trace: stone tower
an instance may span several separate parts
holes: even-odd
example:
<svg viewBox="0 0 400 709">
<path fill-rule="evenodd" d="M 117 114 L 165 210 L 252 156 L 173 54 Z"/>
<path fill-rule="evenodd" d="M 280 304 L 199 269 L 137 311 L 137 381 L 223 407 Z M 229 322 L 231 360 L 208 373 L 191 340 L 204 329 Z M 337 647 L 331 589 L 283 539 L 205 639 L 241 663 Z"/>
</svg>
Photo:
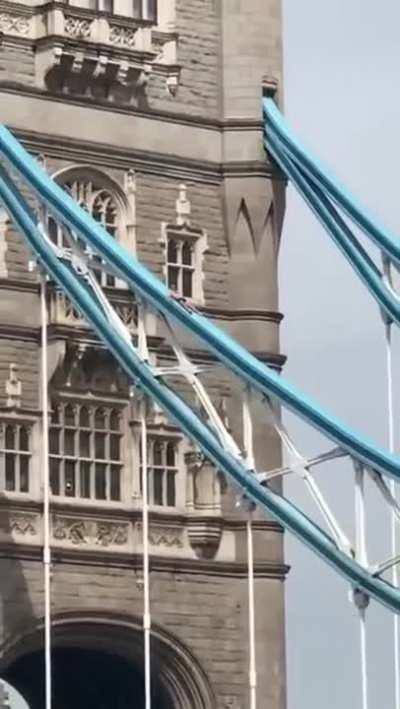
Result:
<svg viewBox="0 0 400 709">
<path fill-rule="evenodd" d="M 283 209 L 283 184 L 262 148 L 261 103 L 263 81 L 281 83 L 280 0 L 101 0 L 77 0 L 48 2 L 0 0 L 0 118 L 41 162 L 44 169 L 120 241 L 181 296 L 234 335 L 272 367 L 280 368 L 277 260 Z M 53 696 L 56 708 L 143 707 L 142 544 L 138 408 L 125 377 L 65 297 L 48 284 L 51 507 Z M 229 488 L 158 409 L 148 413 L 153 687 L 153 709 L 245 709 L 248 705 L 248 658 L 246 535 L 244 515 L 235 509 Z M 42 530 L 43 492 L 41 488 L 40 318 L 38 274 L 28 268 L 30 254 L 4 212 L 0 211 L 0 646 L 0 675 L 12 683 L 35 709 L 43 706 L 43 605 Z M 258 687 L 262 709 L 285 709 L 284 626 L 282 529 L 261 516 L 255 523 Z M 207 378 L 207 388 L 235 431 L 240 431 L 241 403 L 228 382 L 215 373 Z M 134 337 L 137 323 L 135 298 L 117 278 L 101 275 L 101 284 Z M 260 469 L 275 468 L 280 460 L 280 445 L 259 415 L 256 431 L 256 453 Z M 151 351 L 157 362 L 168 362 L 171 354 L 154 317 L 146 323 Z M 52 240 L 62 246 L 63 236 L 55 221 L 40 212 Z M 208 363 L 211 357 L 188 342 L 193 359 Z"/>
</svg>

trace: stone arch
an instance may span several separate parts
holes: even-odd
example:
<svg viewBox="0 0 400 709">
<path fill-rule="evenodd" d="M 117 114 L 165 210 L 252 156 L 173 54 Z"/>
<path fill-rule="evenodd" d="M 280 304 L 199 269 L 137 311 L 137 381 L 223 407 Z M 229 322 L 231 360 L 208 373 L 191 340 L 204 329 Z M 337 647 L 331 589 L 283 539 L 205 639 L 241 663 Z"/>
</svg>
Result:
<svg viewBox="0 0 400 709">
<path fill-rule="evenodd" d="M 56 182 L 61 185 L 71 181 L 91 182 L 112 196 L 118 210 L 118 241 L 133 254 L 136 250 L 136 194 L 135 175 L 133 171 L 129 170 L 125 175 L 124 188 L 104 171 L 99 168 L 84 164 L 74 164 L 64 167 L 52 174 L 52 179 Z"/>
<path fill-rule="evenodd" d="M 52 616 L 52 640 L 53 648 L 75 648 L 103 650 L 119 657 L 136 669 L 143 667 L 143 640 L 142 619 L 137 617 L 112 613 L 85 612 L 79 613 L 62 613 Z M 153 664 L 163 692 L 168 699 L 170 709 L 216 709 L 216 700 L 209 681 L 199 662 L 183 643 L 168 631 L 157 625 L 153 625 L 151 641 Z M 8 641 L 1 648 L 0 670 L 1 676 L 7 678 L 12 677 L 12 666 L 22 658 L 43 649 L 43 618 L 22 633 Z"/>
</svg>

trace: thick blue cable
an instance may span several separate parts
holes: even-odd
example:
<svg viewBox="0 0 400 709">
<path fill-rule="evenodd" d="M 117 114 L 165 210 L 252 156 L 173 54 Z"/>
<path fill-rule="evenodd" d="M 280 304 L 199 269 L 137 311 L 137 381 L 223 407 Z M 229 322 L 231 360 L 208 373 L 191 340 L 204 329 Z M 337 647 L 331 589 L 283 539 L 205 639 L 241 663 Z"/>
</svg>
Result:
<svg viewBox="0 0 400 709">
<path fill-rule="evenodd" d="M 285 144 L 292 158 L 296 160 L 313 181 L 337 203 L 354 222 L 387 256 L 400 265 L 400 239 L 378 223 L 349 191 L 330 172 L 326 167 L 306 150 L 291 132 L 283 116 L 271 98 L 263 98 L 265 133 L 266 141 L 268 146 L 270 132 L 275 131 L 276 136 Z"/>
<path fill-rule="evenodd" d="M 302 171 L 290 158 L 284 146 L 273 136 L 269 134 L 268 149 L 285 174 L 289 177 L 295 187 L 346 258 L 378 304 L 386 314 L 389 320 L 393 320 L 400 327 L 400 302 L 391 292 L 384 283 L 381 273 L 362 246 L 357 240 L 345 222 L 325 195 Z"/>
<path fill-rule="evenodd" d="M 400 479 L 400 461 L 398 457 L 380 448 L 366 438 L 348 428 L 337 418 L 329 415 L 314 402 L 298 391 L 274 371 L 259 360 L 198 312 L 188 308 L 172 296 L 166 286 L 114 240 L 105 230 L 50 178 L 4 126 L 0 130 L 0 153 L 27 182 L 31 188 L 53 213 L 83 239 L 108 265 L 155 309 L 184 327 L 203 342 L 207 349 L 211 352 L 231 370 L 262 394 L 275 397 L 283 405 L 306 420 L 360 462 L 396 479 Z"/>
<path fill-rule="evenodd" d="M 149 365 L 141 360 L 133 347 L 114 329 L 102 310 L 89 286 L 83 283 L 70 266 L 60 260 L 38 229 L 33 216 L 14 184 L 9 181 L 5 172 L 0 168 L 0 198 L 11 218 L 46 271 L 63 290 L 91 325 L 102 342 L 107 346 L 133 382 L 139 382 L 144 391 L 162 408 L 188 437 L 197 443 L 206 456 L 238 485 L 242 493 L 291 531 L 354 586 L 363 590 L 395 613 L 400 613 L 400 591 L 381 579 L 376 577 L 339 549 L 329 536 L 287 500 L 267 487 L 263 487 L 257 480 L 241 463 L 222 447 L 214 434 L 179 396 L 154 375 Z"/>
</svg>

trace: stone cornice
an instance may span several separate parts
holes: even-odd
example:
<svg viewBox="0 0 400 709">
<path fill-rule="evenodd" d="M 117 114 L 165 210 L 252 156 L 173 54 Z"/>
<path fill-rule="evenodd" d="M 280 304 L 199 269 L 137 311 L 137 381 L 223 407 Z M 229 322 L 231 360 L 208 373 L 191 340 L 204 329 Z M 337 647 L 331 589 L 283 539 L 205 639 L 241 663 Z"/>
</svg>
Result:
<svg viewBox="0 0 400 709">
<path fill-rule="evenodd" d="M 40 288 L 40 284 L 33 281 L 32 280 L 26 281 L 4 278 L 0 278 L 0 290 L 10 290 L 18 292 L 28 292 L 32 293 L 39 294 Z"/>
<path fill-rule="evenodd" d="M 110 519 L 141 522 L 142 518 L 142 510 L 138 507 L 131 504 L 116 503 L 112 504 L 89 504 L 81 500 L 71 500 L 52 498 L 50 506 L 51 514 L 69 514 L 91 518 L 106 517 Z M 6 496 L 0 496 L 0 510 L 5 511 L 23 513 L 31 512 L 40 513 L 43 507 L 43 501 L 26 496 L 22 497 L 10 493 Z M 184 526 L 188 518 L 193 515 L 193 511 L 173 510 L 165 511 L 149 509 L 149 522 L 169 526 Z M 247 528 L 247 519 L 238 517 L 234 518 L 233 513 L 225 516 L 218 517 L 221 521 L 223 528 L 233 532 L 245 532 Z M 253 531 L 283 533 L 283 529 L 281 525 L 273 520 L 263 519 L 253 521 Z M 22 416 L 34 418 L 38 413 L 30 409 L 18 409 Z M 202 521 L 207 520 L 215 520 L 214 516 L 207 517 L 199 514 L 198 519 Z M 5 410 L 3 406 L 0 412 Z"/>
<path fill-rule="evenodd" d="M 40 333 L 39 329 L 34 327 L 21 326 L 13 324 L 8 324 L 0 323 L 0 338 L 4 339 L 8 339 L 24 341 L 39 342 Z"/>
<path fill-rule="evenodd" d="M 150 563 L 150 572 L 178 573 L 182 574 L 199 575 L 237 579 L 247 579 L 248 571 L 247 563 L 237 562 L 219 562 L 211 560 L 191 559 L 157 556 L 151 556 Z M 83 551 L 79 552 L 52 548 L 52 565 L 67 564 L 104 567 L 105 562 L 104 553 L 100 552 Z M 0 558 L 12 559 L 42 563 L 42 548 L 19 544 L 15 545 L 0 545 Z M 283 581 L 290 570 L 290 566 L 277 562 L 259 562 L 254 563 L 254 576 L 258 579 L 270 579 Z M 126 568 L 141 571 L 143 567 L 143 558 L 141 554 L 135 554 L 114 553 L 106 557 L 107 568 Z"/>
<path fill-rule="evenodd" d="M 49 326 L 49 341 L 53 341 L 58 339 L 71 341 L 71 337 L 76 342 L 81 341 L 92 344 L 100 348 L 104 348 L 93 333 L 86 329 L 58 326 Z M 40 329 L 22 326 L 5 324 L 0 324 L 0 338 L 8 339 L 29 341 L 38 343 L 40 338 Z M 284 364 L 286 360 L 285 356 L 275 353 L 261 351 L 252 353 L 259 359 L 271 366 L 281 368 Z M 205 350 L 192 350 L 186 349 L 186 352 L 193 361 L 202 362 L 216 362 L 216 358 Z M 171 356 L 171 349 L 162 346 L 162 339 L 153 337 L 155 338 L 149 338 L 149 348 L 157 352 L 157 354 L 167 357 Z"/>
<path fill-rule="evenodd" d="M 270 322 L 279 324 L 282 320 L 284 316 L 280 312 L 261 309 L 243 309 L 221 308 L 213 308 L 206 306 L 204 306 L 197 309 L 208 317 L 219 320 L 234 321 L 257 321 Z"/>
<path fill-rule="evenodd" d="M 92 143 L 88 144 L 66 138 L 62 138 L 13 129 L 14 134 L 22 141 L 28 150 L 54 158 L 68 160 L 74 163 L 79 163 L 82 158 L 82 152 L 84 148 L 86 158 L 91 164 L 100 166 L 127 170 L 133 167 L 138 171 L 148 174 L 168 176 L 180 180 L 191 180 L 215 184 L 219 184 L 225 177 L 258 177 L 282 179 L 280 174 L 274 173 L 268 161 L 247 161 L 218 164 L 205 161 L 186 160 L 178 156 L 168 155 L 137 150 L 117 150 L 114 145 Z M 163 116 L 157 115 L 158 121 Z M 187 121 L 186 126 L 191 122 Z M 149 114 L 149 118 L 154 117 Z"/>
<path fill-rule="evenodd" d="M 158 110 L 133 108 L 102 102 L 96 102 L 80 97 L 68 96 L 68 102 L 74 104 L 95 107 L 108 112 L 140 115 L 149 119 L 186 125 L 197 125 L 212 131 L 249 131 L 262 132 L 263 124 L 261 120 L 255 120 L 251 118 L 243 118 L 222 120 L 217 117 L 211 119 L 203 115 L 190 114 Z M 15 93 L 39 97 L 45 101 L 65 103 L 66 99 L 65 95 L 61 96 L 55 95 L 32 86 L 27 86 L 14 82 L 0 81 L 0 90 L 9 93 Z M 11 38 L 19 42 L 24 38 Z M 260 101 L 260 113 L 261 111 L 261 99 Z M 30 40 L 23 40 L 25 43 Z"/>
<path fill-rule="evenodd" d="M 150 151 L 143 151 L 124 148 L 123 150 L 108 144 L 71 140 L 66 137 L 48 135 L 26 130 L 19 130 L 11 125 L 10 127 L 31 152 L 44 153 L 50 157 L 67 159 L 73 162 L 81 161 L 83 148 L 90 163 L 114 168 L 129 169 L 134 165 L 137 170 L 151 174 L 163 175 L 182 180 L 192 180 L 210 183 L 219 183 L 226 177 L 259 177 L 283 180 L 282 175 L 273 164 L 266 159 L 224 162 L 220 163 L 182 158 L 170 154 L 166 155 Z M 260 132 L 262 124 L 257 121 L 246 120 L 223 122 L 217 119 L 212 122 L 200 116 L 190 116 L 159 111 L 140 111 L 91 101 L 87 99 L 78 100 L 68 97 L 68 103 L 80 106 L 85 106 L 113 113 L 120 113 L 138 116 L 151 121 L 155 120 L 218 132 L 244 131 L 248 133 L 253 131 Z M 0 82 L 0 91 L 33 97 L 52 102 L 60 102 L 62 98 L 41 92 L 30 86 L 10 85 Z"/>
</svg>

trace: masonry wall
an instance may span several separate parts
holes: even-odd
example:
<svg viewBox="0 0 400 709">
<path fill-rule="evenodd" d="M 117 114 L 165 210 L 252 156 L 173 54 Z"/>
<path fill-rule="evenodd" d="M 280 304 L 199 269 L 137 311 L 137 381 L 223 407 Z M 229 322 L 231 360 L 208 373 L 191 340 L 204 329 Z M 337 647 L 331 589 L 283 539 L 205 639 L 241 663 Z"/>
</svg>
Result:
<svg viewBox="0 0 400 709">
<path fill-rule="evenodd" d="M 218 708 L 228 707 L 227 698 L 235 699 L 234 707 L 246 707 L 248 674 L 247 579 L 205 573 L 193 574 L 169 571 L 151 573 L 151 595 L 152 621 L 179 639 L 193 654 L 209 677 L 216 695 Z M 143 611 L 142 602 L 141 571 L 111 565 L 105 574 L 94 566 L 70 563 L 54 564 L 52 575 L 52 611 L 55 616 L 62 614 L 112 613 L 140 618 Z M 36 561 L 18 561 L 2 558 L 0 562 L 2 581 L 2 635 L 4 643 L 33 629 L 43 614 L 43 575 L 41 563 Z M 259 579 L 256 583 L 257 600 L 270 611 L 258 619 L 265 635 L 259 637 L 258 650 L 261 655 L 268 651 L 268 662 L 261 662 L 259 670 L 259 691 L 263 701 L 262 707 L 274 708 L 281 705 L 285 691 L 279 669 L 284 653 L 280 625 L 283 621 L 281 580 Z"/>
<path fill-rule="evenodd" d="M 123 189 L 126 172 L 134 169 L 136 184 L 136 244 L 138 258 L 162 278 L 165 255 L 161 242 L 161 223 L 175 223 L 179 185 L 185 184 L 191 207 L 191 224 L 207 233 L 208 247 L 203 260 L 204 300 L 201 310 L 269 364 L 280 369 L 277 264 L 285 188 L 275 167 L 267 161 L 262 144 L 261 117 L 261 84 L 264 73 L 281 79 L 280 0 L 176 0 L 176 30 L 179 36 L 178 60 L 182 68 L 177 95 L 168 94 L 163 77 L 150 76 L 146 100 L 137 111 L 135 107 L 45 91 L 35 86 L 33 46 L 26 37 L 4 38 L 0 47 L 0 98 L 4 119 L 34 155 L 43 154 L 50 176 L 66 167 L 84 165 L 103 171 Z M 236 493 L 225 485 L 221 516 L 223 547 L 214 558 L 199 560 L 189 544 L 187 550 L 165 549 L 162 562 L 155 560 L 151 574 L 153 621 L 177 637 L 199 661 L 217 696 L 216 709 L 245 709 L 248 705 L 248 654 L 245 524 L 236 510 Z M 8 645 L 43 617 L 43 581 L 40 524 L 32 535 L 28 520 L 41 514 L 38 499 L 15 499 L 0 492 L 0 588 L 3 601 L 0 616 L 0 665 Z M 17 363 L 22 386 L 22 407 L 40 413 L 39 391 L 40 333 L 38 275 L 28 271 L 29 252 L 14 227 L 7 229 L 6 278 L 0 278 L 0 407 L 6 403 L 5 388 L 10 363 Z M 116 612 L 138 617 L 142 614 L 141 566 L 130 556 L 110 551 L 101 558 L 101 549 L 91 550 L 71 542 L 67 552 L 57 549 L 52 570 L 52 613 Z M 257 647 L 259 693 L 262 709 L 285 709 L 284 610 L 284 575 L 282 530 L 263 519 L 255 535 L 256 565 Z M 229 423 L 241 443 L 241 391 L 228 375 L 216 369 L 203 378 L 216 406 L 226 399 Z M 256 457 L 261 470 L 280 465 L 280 443 L 256 407 L 255 412 Z M 89 510 L 70 501 L 57 503 L 63 514 L 113 519 L 132 512 L 93 507 Z M 194 515 L 184 508 L 173 516 L 157 511 L 157 523 L 167 529 L 173 524 L 186 531 Z M 211 359 L 192 338 L 185 341 L 200 362 L 211 363 Z M 63 330 L 63 341 L 86 344 L 85 334 Z M 60 333 L 52 329 L 52 367 L 63 350 L 56 347 Z M 160 330 L 157 345 L 161 352 L 159 364 L 167 363 Z M 37 460 L 34 474 L 39 491 L 40 464 Z M 17 508 L 17 531 L 11 529 L 11 518 Z M 180 389 L 190 398 L 187 386 Z"/>
</svg>

